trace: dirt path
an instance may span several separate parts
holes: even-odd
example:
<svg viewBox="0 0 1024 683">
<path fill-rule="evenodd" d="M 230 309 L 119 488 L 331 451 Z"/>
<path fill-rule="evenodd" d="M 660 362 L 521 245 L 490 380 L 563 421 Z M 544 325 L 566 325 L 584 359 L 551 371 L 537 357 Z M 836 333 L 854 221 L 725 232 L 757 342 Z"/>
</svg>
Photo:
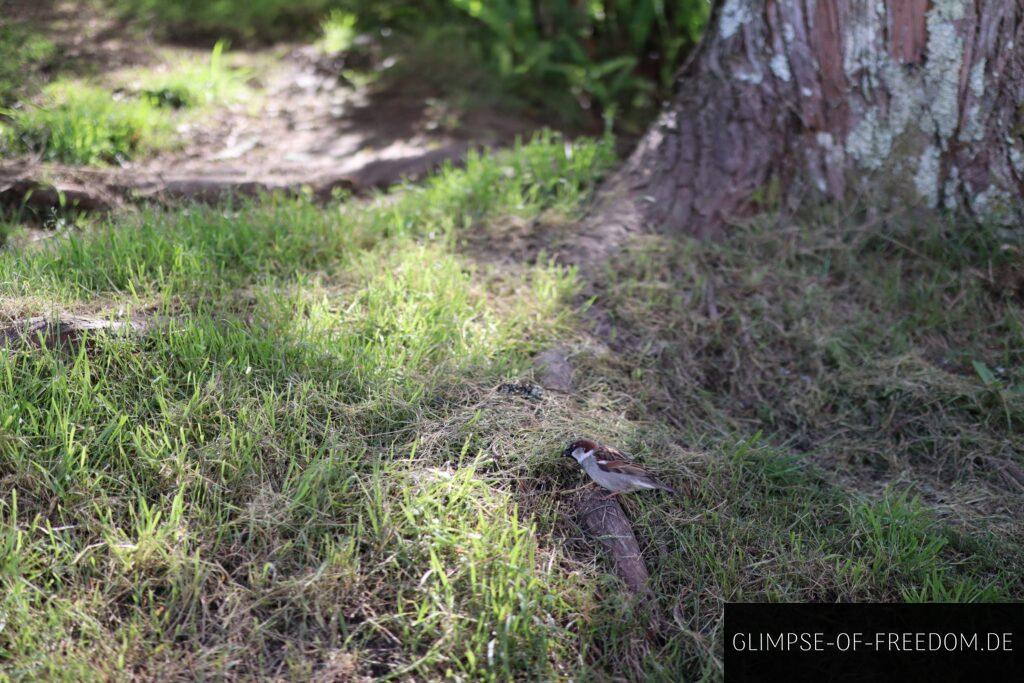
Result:
<svg viewBox="0 0 1024 683">
<path fill-rule="evenodd" d="M 471 147 L 503 145 L 537 126 L 518 117 L 485 107 L 469 112 L 456 112 L 441 98 L 416 84 L 388 77 L 387 70 L 396 60 L 378 55 L 376 63 L 363 64 L 374 84 L 355 86 L 341 75 L 347 56 L 323 54 L 310 46 L 302 46 L 233 54 L 256 66 L 254 77 L 263 90 L 253 98 L 214 109 L 202 119 L 178 127 L 184 143 L 177 149 L 116 167 L 79 167 L 43 162 L 27 156 L 0 162 L 0 203 L 41 208 L 69 204 L 93 211 L 139 199 L 216 201 L 228 193 L 251 195 L 274 190 L 294 191 L 307 190 L 324 199 L 337 190 L 359 192 L 387 186 L 406 178 L 417 179 L 447 160 L 460 160 Z M 112 64 L 106 55 L 123 49 L 121 42 L 107 47 L 101 38 L 111 31 L 98 18 L 88 23 L 96 37 L 88 54 L 81 50 L 82 37 L 61 31 L 68 18 L 56 11 L 46 16 L 33 15 L 33 22 L 47 24 L 63 55 L 78 70 L 103 71 L 125 66 L 123 62 Z M 152 62 L 152 53 L 140 49 L 133 63 Z"/>
<path fill-rule="evenodd" d="M 291 50 L 267 77 L 268 84 L 259 109 L 251 113 L 244 102 L 221 111 L 192 134 L 192 140 L 183 152 L 160 156 L 130 169 L 166 191 L 203 195 L 223 188 L 258 189 L 296 188 L 307 184 L 319 195 L 339 187 L 358 191 L 390 185 L 404 177 L 419 177 L 443 161 L 462 157 L 472 145 L 488 146 L 506 143 L 529 129 L 522 122 L 491 114 L 477 117 L 452 130 L 444 126 L 442 109 L 429 97 L 393 83 L 377 87 L 356 88 L 340 77 L 340 62 L 306 47 Z"/>
</svg>

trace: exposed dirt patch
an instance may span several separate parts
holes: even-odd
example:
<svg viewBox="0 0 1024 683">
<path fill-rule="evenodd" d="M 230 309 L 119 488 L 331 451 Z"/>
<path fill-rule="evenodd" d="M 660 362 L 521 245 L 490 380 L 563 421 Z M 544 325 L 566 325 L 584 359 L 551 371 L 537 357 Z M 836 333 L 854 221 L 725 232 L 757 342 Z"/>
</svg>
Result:
<svg viewBox="0 0 1024 683">
<path fill-rule="evenodd" d="M 456 128 L 445 126 L 443 110 L 427 97 L 394 85 L 355 87 L 331 67 L 331 58 L 319 55 L 310 47 L 293 49 L 266 77 L 266 93 L 255 112 L 242 103 L 220 111 L 189 133 L 191 140 L 182 152 L 166 155 L 136 165 L 132 170 L 168 184 L 189 182 L 231 185 L 255 184 L 272 188 L 292 187 L 307 184 L 324 192 L 334 185 L 359 190 L 388 185 L 406 176 L 418 177 L 445 160 L 460 158 L 471 145 L 495 145 L 505 143 L 530 129 L 525 123 L 488 113 L 472 118 Z"/>
</svg>

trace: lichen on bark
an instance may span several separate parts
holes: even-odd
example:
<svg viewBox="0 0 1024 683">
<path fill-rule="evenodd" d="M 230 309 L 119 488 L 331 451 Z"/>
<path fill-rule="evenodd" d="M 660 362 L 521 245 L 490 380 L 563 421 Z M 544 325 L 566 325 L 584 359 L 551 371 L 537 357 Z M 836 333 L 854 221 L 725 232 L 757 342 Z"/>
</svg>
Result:
<svg viewBox="0 0 1024 683">
<path fill-rule="evenodd" d="M 742 26 L 752 18 L 752 14 L 750 8 L 747 4 L 746 0 L 725 0 L 721 12 L 719 24 L 719 33 L 723 39 L 728 39 L 737 33 Z"/>
<path fill-rule="evenodd" d="M 810 186 L 831 200 L 868 192 L 880 200 L 986 212 L 1003 207 L 1023 192 L 1024 180 L 1024 56 L 1011 48 L 1024 42 L 1024 4 L 1018 0 L 778 0 L 769 4 L 752 0 L 723 0 L 717 7 L 704 43 L 681 77 L 676 96 L 657 127 L 653 125 L 626 167 L 631 187 L 636 188 L 649 221 L 702 235 L 750 208 L 749 193 L 775 179 L 795 198 Z"/>
<path fill-rule="evenodd" d="M 925 126 L 930 119 L 934 126 L 940 145 L 944 150 L 958 125 L 960 96 L 959 88 L 964 49 L 964 42 L 954 22 L 963 18 L 965 0 L 945 0 L 936 3 L 927 14 L 928 44 L 924 75 L 923 103 L 929 118 L 923 120 Z"/>
<path fill-rule="evenodd" d="M 1004 65 L 1010 60 L 998 55 L 995 30 L 1021 32 L 1021 8 L 1010 3 L 977 5 L 966 0 L 940 0 L 921 4 L 922 45 L 886 45 L 893 12 L 900 9 L 908 22 L 907 5 L 899 6 L 892 2 L 848 3 L 843 32 L 843 67 L 849 85 L 846 94 L 851 115 L 843 147 L 856 169 L 872 172 L 870 177 L 856 176 L 861 185 L 874 184 L 883 176 L 888 186 L 906 185 L 923 204 L 992 213 L 1010 203 L 1013 188 L 1022 175 L 1015 162 L 1012 141 L 991 136 L 996 98 L 989 93 L 989 65 L 994 58 Z M 1006 163 L 982 163 L 990 154 L 984 150 L 985 145 L 1000 148 L 1007 144 Z M 972 163 L 971 169 L 956 168 L 964 162 Z M 913 58 L 920 52 L 923 58 L 918 62 Z M 1014 45 L 1013 35 L 1004 44 Z"/>
</svg>

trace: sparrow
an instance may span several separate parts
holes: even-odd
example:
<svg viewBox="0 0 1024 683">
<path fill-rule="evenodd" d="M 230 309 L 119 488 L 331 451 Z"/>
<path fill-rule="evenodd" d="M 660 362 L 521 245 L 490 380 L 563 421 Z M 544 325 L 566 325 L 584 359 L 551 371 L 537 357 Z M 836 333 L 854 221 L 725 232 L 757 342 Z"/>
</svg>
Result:
<svg viewBox="0 0 1024 683">
<path fill-rule="evenodd" d="M 618 494 L 647 489 L 659 489 L 674 494 L 675 490 L 663 483 L 642 467 L 629 461 L 625 455 L 617 449 L 585 439 L 573 441 L 565 449 L 562 455 L 574 458 L 595 483 L 613 493 L 604 497 L 605 501 Z"/>
</svg>

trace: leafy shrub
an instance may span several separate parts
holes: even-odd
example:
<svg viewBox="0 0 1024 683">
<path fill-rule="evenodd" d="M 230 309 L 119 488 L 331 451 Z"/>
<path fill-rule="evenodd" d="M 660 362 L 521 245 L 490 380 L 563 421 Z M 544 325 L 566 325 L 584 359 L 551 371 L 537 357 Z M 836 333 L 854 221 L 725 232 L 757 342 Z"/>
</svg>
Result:
<svg viewBox="0 0 1024 683">
<path fill-rule="evenodd" d="M 386 25 L 435 43 L 441 26 L 450 38 L 437 46 L 439 58 L 451 60 L 451 52 L 462 52 L 490 71 L 493 82 L 546 112 L 584 111 L 610 118 L 625 119 L 626 127 L 642 122 L 652 112 L 660 96 L 668 92 L 681 60 L 699 38 L 710 12 L 709 0 L 591 0 L 435 0 L 417 3 L 350 0 L 346 3 L 359 17 L 364 28 Z"/>
<path fill-rule="evenodd" d="M 649 108 L 654 92 L 668 88 L 682 55 L 698 39 L 708 14 L 710 4 L 705 0 L 666 2 L 662 0 L 602 0 L 581 3 L 574 0 L 489 0 L 449 0 L 451 5 L 472 19 L 485 33 L 477 34 L 498 74 L 522 88 L 535 88 L 538 82 L 554 88 L 567 87 L 585 108 L 595 107 L 605 115 L 619 109 L 631 110 Z"/>
<path fill-rule="evenodd" d="M 368 31 L 387 27 L 422 40 L 438 34 L 439 27 L 460 38 L 436 47 L 438 53 L 463 50 L 485 65 L 502 87 L 546 111 L 582 108 L 595 114 L 639 118 L 653 110 L 659 95 L 667 91 L 681 59 L 698 39 L 709 14 L 709 0 L 494 0 L 309 0 L 110 0 L 129 14 L 153 22 L 173 37 L 186 37 L 191 40 L 227 38 L 264 42 L 321 31 L 320 45 L 329 52 L 346 48 L 358 30 Z"/>
</svg>

